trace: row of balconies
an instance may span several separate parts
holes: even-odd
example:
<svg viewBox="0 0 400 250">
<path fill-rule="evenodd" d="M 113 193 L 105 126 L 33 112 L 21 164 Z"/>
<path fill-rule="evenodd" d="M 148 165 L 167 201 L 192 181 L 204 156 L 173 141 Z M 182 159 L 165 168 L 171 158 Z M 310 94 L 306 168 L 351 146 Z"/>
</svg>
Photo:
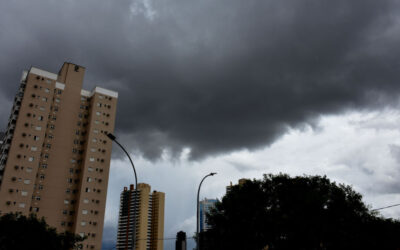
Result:
<svg viewBox="0 0 400 250">
<path fill-rule="evenodd" d="M 128 230 L 125 228 L 123 228 L 119 227 L 119 230 L 117 234 L 117 238 L 122 235 L 124 236 Z M 129 232 L 133 232 L 133 228 L 129 228 Z"/>
<path fill-rule="evenodd" d="M 136 223 L 133 221 L 128 221 L 130 222 L 124 221 L 119 221 L 119 225 L 122 227 L 128 227 L 126 226 L 132 227 L 133 223 L 138 224 L 137 220 Z"/>
<path fill-rule="evenodd" d="M 131 221 L 129 221 L 129 223 L 125 221 L 120 222 L 122 221 L 120 221 L 118 225 L 125 228 L 129 226 L 129 228 L 132 228 L 134 223 L 136 227 L 139 223 L 136 221 L 137 222 Z"/>
<path fill-rule="evenodd" d="M 128 219 L 128 215 L 121 215 L 121 212 L 119 215 L 120 220 L 126 220 L 127 217 Z M 129 217 L 130 221 L 131 220 L 136 217 L 137 216 L 134 216 L 138 214 L 131 213 Z"/>
</svg>

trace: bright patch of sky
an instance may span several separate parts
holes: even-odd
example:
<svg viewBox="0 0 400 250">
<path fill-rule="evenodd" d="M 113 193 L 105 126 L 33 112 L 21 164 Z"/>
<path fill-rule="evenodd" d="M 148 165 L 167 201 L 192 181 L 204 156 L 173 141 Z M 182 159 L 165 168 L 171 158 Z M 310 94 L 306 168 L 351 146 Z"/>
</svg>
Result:
<svg viewBox="0 0 400 250">
<path fill-rule="evenodd" d="M 300 130 L 292 129 L 272 145 L 256 151 L 244 150 L 206 159 L 198 162 L 188 161 L 188 155 L 191 149 L 184 149 L 179 160 L 168 156 L 167 150 L 159 161 L 152 162 L 136 155 L 132 155 L 137 169 L 139 181 L 150 184 L 153 190 L 166 192 L 165 223 L 164 238 L 174 237 L 178 231 L 182 230 L 186 232 L 188 236 L 192 236 L 195 230 L 196 193 L 199 182 L 203 176 L 211 172 L 218 172 L 216 176 L 210 177 L 204 182 L 201 192 L 201 198 L 221 198 L 225 193 L 225 188 L 231 181 L 235 184 L 241 178 L 261 179 L 264 173 L 286 173 L 292 175 L 325 175 L 333 181 L 350 185 L 364 196 L 364 201 L 373 208 L 381 207 L 400 202 L 400 132 L 400 113 L 393 109 L 386 109 L 379 112 L 351 112 L 340 115 L 325 116 L 321 117 L 317 127 L 304 127 Z M 104 235 L 103 241 L 115 241 L 115 237 L 118 218 L 119 195 L 124 186 L 134 183 L 133 171 L 127 159 L 112 161 L 111 166 L 105 224 L 108 234 Z M 396 219 L 400 218 L 400 206 L 381 211 L 384 216 Z M 174 241 L 165 241 L 165 250 L 174 250 Z"/>
<path fill-rule="evenodd" d="M 152 1 L 150 0 L 133 0 L 131 6 L 130 5 L 130 10 L 132 15 L 144 15 L 148 20 L 152 20 L 156 17 L 157 13 L 155 9 L 153 8 Z"/>
</svg>

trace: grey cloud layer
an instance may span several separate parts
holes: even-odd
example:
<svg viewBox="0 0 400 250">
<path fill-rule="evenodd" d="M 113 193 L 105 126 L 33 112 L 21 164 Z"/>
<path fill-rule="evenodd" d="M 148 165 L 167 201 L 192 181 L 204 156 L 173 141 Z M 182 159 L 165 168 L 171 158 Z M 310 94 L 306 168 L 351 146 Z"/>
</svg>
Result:
<svg viewBox="0 0 400 250">
<path fill-rule="evenodd" d="M 354 108 L 372 108 L 388 104 L 397 99 L 399 91 L 399 28 L 396 18 L 399 6 L 394 1 L 386 0 L 377 1 L 277 0 L 219 0 L 187 1 L 179 0 L 157 1 L 63 1 L 3 1 L 0 5 L 0 61 L 1 89 L 11 101 L 21 70 L 33 65 L 56 72 L 63 61 L 68 60 L 87 67 L 87 89 L 96 84 L 120 91 L 117 125 L 117 131 L 124 143 L 142 151 L 147 157 L 155 158 L 167 147 L 175 154 L 185 147 L 190 147 L 194 158 L 246 148 L 252 149 L 271 143 L 283 133 L 288 126 L 300 126 L 316 119 L 322 114 L 335 113 Z M 144 6 L 150 6 L 147 15 Z"/>
</svg>

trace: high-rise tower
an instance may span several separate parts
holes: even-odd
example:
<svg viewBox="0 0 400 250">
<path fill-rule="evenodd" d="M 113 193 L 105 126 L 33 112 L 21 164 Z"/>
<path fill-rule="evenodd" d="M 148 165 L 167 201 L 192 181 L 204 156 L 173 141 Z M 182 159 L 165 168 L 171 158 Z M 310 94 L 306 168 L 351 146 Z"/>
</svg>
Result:
<svg viewBox="0 0 400 250">
<path fill-rule="evenodd" d="M 163 250 L 164 218 L 164 211 L 165 193 L 154 191 L 151 194 L 151 188 L 149 184 L 139 183 L 136 191 L 132 184 L 129 189 L 125 187 L 121 194 L 120 212 L 119 217 L 117 241 L 117 245 L 116 249 L 121 250 L 129 250 L 133 249 L 138 250 Z"/>
<path fill-rule="evenodd" d="M 206 214 L 209 213 L 212 208 L 214 208 L 217 201 L 217 199 L 209 199 L 205 198 L 204 200 L 200 201 L 200 232 L 203 232 L 209 229 L 210 227 L 207 221 L 207 217 Z"/>
<path fill-rule="evenodd" d="M 64 63 L 58 74 L 52 73 L 32 67 L 29 71 L 24 71 L 18 92 L 15 97 L 12 111 L 1 149 L 0 162 L 0 213 L 17 212 L 24 214 L 35 213 L 40 217 L 44 217 L 49 225 L 55 227 L 59 232 L 68 231 L 88 237 L 82 244 L 83 249 L 101 249 L 101 243 L 112 143 L 107 138 L 106 133 L 113 132 L 118 94 L 113 91 L 98 87 L 94 88 L 91 92 L 82 89 L 85 68 L 71 63 Z"/>
</svg>

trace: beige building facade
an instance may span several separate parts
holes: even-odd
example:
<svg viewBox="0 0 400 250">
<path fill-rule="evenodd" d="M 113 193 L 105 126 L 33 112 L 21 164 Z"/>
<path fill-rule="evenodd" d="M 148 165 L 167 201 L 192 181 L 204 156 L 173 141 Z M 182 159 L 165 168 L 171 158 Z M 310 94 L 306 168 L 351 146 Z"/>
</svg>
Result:
<svg viewBox="0 0 400 250">
<path fill-rule="evenodd" d="M 56 228 L 60 232 L 68 231 L 88 237 L 82 244 L 82 249 L 101 249 L 101 244 L 112 144 L 105 134 L 114 131 L 115 118 L 118 93 L 98 87 L 94 88 L 92 92 L 82 89 L 85 68 L 71 63 L 64 63 L 58 74 L 51 73 L 34 67 L 23 73 L 20 86 L 15 98 L 13 108 L 1 147 L 0 162 L 0 213 L 17 212 L 24 214 L 35 213 L 40 217 L 44 217 L 49 225 Z"/>
<path fill-rule="evenodd" d="M 165 193 L 154 191 L 152 193 L 150 185 L 143 183 L 139 183 L 137 191 L 132 184 L 129 189 L 125 187 L 121 194 L 120 210 L 118 227 L 117 242 L 116 250 L 129 250 L 133 249 L 138 250 L 163 250 L 164 224 Z"/>
<path fill-rule="evenodd" d="M 236 185 L 242 186 L 248 181 L 250 181 L 250 179 L 247 179 L 243 178 L 238 180 L 238 184 Z M 226 193 L 230 192 L 233 186 L 232 182 L 231 181 L 229 186 L 226 186 Z"/>
</svg>

